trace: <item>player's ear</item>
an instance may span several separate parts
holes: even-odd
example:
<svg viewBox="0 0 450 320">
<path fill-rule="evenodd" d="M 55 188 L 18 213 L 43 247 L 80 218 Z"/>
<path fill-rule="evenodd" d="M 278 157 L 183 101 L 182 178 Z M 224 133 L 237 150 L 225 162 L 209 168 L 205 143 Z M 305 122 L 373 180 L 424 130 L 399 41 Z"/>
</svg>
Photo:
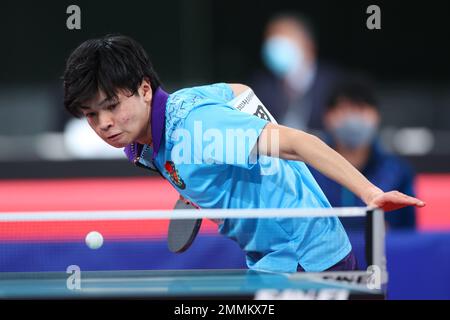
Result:
<svg viewBox="0 0 450 320">
<path fill-rule="evenodd" d="M 142 81 L 140 88 L 140 90 L 144 98 L 144 101 L 147 102 L 151 102 L 152 98 L 152 93 L 153 95 L 152 88 L 150 82 L 147 78 L 144 78 Z"/>
</svg>

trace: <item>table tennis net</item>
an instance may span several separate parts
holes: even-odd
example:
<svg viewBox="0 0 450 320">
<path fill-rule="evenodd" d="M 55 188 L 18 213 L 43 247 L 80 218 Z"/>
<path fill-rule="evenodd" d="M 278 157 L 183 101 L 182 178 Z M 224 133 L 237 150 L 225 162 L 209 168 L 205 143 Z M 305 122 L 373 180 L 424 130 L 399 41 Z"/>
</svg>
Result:
<svg viewBox="0 0 450 320">
<path fill-rule="evenodd" d="M 252 248 L 258 249 L 262 247 L 269 237 L 276 237 L 280 235 L 280 230 L 298 236 L 314 227 L 336 222 L 337 218 L 345 229 L 357 257 L 359 269 L 364 270 L 371 265 L 379 265 L 385 269 L 384 236 L 384 215 L 382 211 L 369 208 L 352 207 L 348 208 L 303 209 L 236 209 L 162 210 L 98 211 L 76 211 L 18 212 L 0 212 L 0 271 L 61 271 L 69 265 L 79 265 L 90 270 L 139 269 L 222 268 L 247 267 L 244 248 L 239 242 L 257 241 Z M 202 227 L 191 247 L 179 255 L 167 251 L 167 232 L 169 220 L 202 219 Z M 96 231 L 103 235 L 103 246 L 95 250 L 88 248 L 85 242 L 86 235 L 92 231 Z M 334 246 L 335 240 L 331 231 L 324 242 Z M 226 236 L 222 233 L 225 228 L 230 229 Z M 304 231 L 298 233 L 298 228 Z M 258 240 L 262 245 L 258 247 Z"/>
</svg>

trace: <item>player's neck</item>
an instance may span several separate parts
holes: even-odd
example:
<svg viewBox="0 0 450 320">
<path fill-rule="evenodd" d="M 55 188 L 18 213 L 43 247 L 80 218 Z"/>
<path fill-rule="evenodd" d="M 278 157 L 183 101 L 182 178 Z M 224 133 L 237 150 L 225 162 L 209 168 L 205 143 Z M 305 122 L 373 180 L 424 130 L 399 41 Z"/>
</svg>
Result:
<svg viewBox="0 0 450 320">
<path fill-rule="evenodd" d="M 150 106 L 148 114 L 148 118 L 146 122 L 147 124 L 143 129 L 141 134 L 137 140 L 136 138 L 136 142 L 143 145 L 147 144 L 148 145 L 152 145 L 152 139 L 151 120 L 151 108 Z M 151 103 L 150 101 L 150 105 L 151 107 Z"/>
<path fill-rule="evenodd" d="M 146 127 L 143 131 L 143 132 L 137 140 L 136 138 L 136 142 L 143 145 L 147 144 L 148 145 L 152 145 L 152 138 L 151 127 L 151 123 L 152 122 L 148 121 L 148 125 Z"/>
<path fill-rule="evenodd" d="M 146 133 L 136 140 L 137 143 L 142 144 L 146 144 L 151 145 L 153 141 L 152 138 L 152 134 L 151 127 L 149 124 L 148 129 L 147 131 L 146 129 Z"/>
</svg>

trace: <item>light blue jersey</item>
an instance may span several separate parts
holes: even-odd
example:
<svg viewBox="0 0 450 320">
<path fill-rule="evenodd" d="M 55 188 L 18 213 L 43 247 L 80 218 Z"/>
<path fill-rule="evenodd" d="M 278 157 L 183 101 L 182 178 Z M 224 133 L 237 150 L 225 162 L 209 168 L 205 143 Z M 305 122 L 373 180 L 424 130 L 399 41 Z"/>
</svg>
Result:
<svg viewBox="0 0 450 320">
<path fill-rule="evenodd" d="M 307 208 L 330 207 L 329 202 L 304 163 L 256 155 L 254 147 L 267 121 L 233 108 L 234 94 L 229 85 L 222 83 L 211 85 L 184 89 L 169 95 L 165 108 L 165 131 L 160 145 L 154 159 L 154 163 L 167 180 L 174 186 L 181 195 L 195 203 L 201 208 Z M 296 272 L 299 263 L 305 271 L 323 271 L 336 264 L 351 252 L 351 245 L 338 217 L 331 218 L 319 218 L 233 219 L 225 219 L 219 226 L 220 233 L 236 241 L 245 252 L 248 268 L 281 272 Z M 141 154 L 141 162 L 151 165 L 151 150 L 144 148 Z"/>
</svg>

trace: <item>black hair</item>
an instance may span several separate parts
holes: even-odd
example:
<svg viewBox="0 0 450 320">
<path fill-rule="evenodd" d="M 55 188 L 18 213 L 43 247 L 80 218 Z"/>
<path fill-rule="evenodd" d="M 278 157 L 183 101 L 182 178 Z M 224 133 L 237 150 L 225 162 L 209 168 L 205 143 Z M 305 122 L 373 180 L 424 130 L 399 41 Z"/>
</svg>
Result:
<svg viewBox="0 0 450 320">
<path fill-rule="evenodd" d="M 267 25 L 280 21 L 285 20 L 291 21 L 297 26 L 298 30 L 302 30 L 313 43 L 317 43 L 317 36 L 318 32 L 314 24 L 311 19 L 307 16 L 301 13 L 293 11 L 283 11 L 275 14 L 268 20 Z"/>
<path fill-rule="evenodd" d="M 326 108 L 327 112 L 333 109 L 338 105 L 340 101 L 344 99 L 354 103 L 357 106 L 369 106 L 373 108 L 378 110 L 379 104 L 377 97 L 375 93 L 374 87 L 369 79 L 358 77 L 353 78 L 348 78 L 340 82 L 332 89 L 327 101 Z"/>
<path fill-rule="evenodd" d="M 87 40 L 77 47 L 70 55 L 67 61 L 65 71 L 63 76 L 64 86 L 64 106 L 72 115 L 79 118 L 82 114 L 80 108 L 83 104 L 92 99 L 102 90 L 108 99 L 116 98 L 117 94 L 117 90 L 121 89 L 130 91 L 132 95 L 137 93 L 139 87 L 145 78 L 149 81 L 153 92 L 161 85 L 161 83 L 151 63 L 147 54 L 141 45 L 136 41 L 129 37 L 122 35 L 107 35 L 101 38 Z"/>
</svg>

